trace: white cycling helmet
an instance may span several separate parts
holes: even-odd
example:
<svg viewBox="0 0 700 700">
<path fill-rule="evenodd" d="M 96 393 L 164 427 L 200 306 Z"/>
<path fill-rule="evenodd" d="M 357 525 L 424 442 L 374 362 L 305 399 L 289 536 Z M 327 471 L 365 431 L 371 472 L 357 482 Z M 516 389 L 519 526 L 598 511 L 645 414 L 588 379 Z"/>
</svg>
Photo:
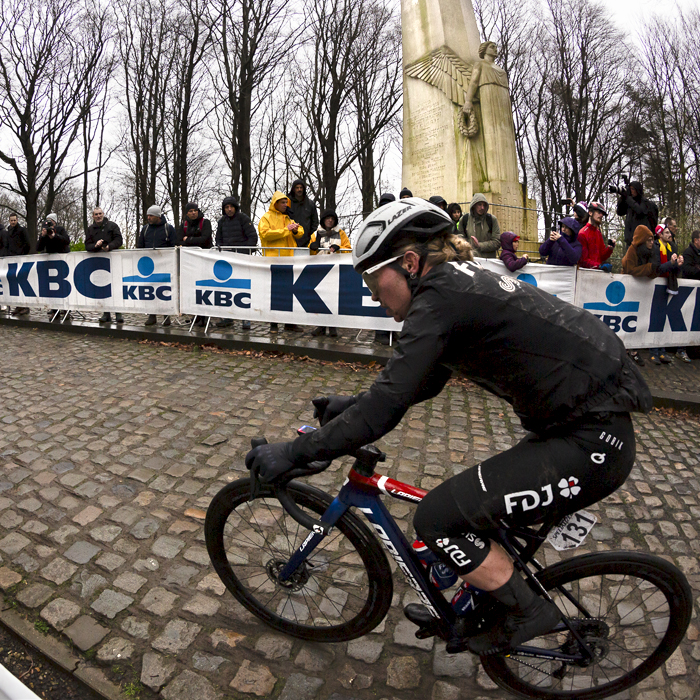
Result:
<svg viewBox="0 0 700 700">
<path fill-rule="evenodd" d="M 378 208 L 365 219 L 353 246 L 353 265 L 357 272 L 364 273 L 377 266 L 391 261 L 391 254 L 400 240 L 406 238 L 424 242 L 430 240 L 453 224 L 451 217 L 444 211 L 432 203 L 417 197 L 411 197 L 389 203 Z"/>
</svg>

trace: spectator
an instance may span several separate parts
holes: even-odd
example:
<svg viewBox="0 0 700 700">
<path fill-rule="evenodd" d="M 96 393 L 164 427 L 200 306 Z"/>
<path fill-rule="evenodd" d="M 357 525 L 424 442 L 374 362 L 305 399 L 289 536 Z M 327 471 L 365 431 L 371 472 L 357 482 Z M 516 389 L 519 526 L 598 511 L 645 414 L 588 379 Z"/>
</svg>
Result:
<svg viewBox="0 0 700 700">
<path fill-rule="evenodd" d="M 217 247 L 233 247 L 242 246 L 233 252 L 251 255 L 251 248 L 257 246 L 258 237 L 250 218 L 241 212 L 238 200 L 232 196 L 228 196 L 222 202 L 222 217 L 218 220 L 215 240 Z M 217 328 L 230 327 L 234 321 L 230 319 L 221 319 L 216 324 Z M 242 330 L 250 330 L 252 323 L 248 320 L 242 320 Z M 204 326 L 203 320 L 199 317 L 196 324 Z"/>
<path fill-rule="evenodd" d="M 141 230 L 137 238 L 136 249 L 154 249 L 175 247 L 176 243 L 176 233 L 174 227 L 168 223 L 162 212 L 161 206 L 153 205 L 147 211 L 147 222 Z M 155 325 L 158 317 L 154 314 L 149 314 L 145 324 L 146 326 Z M 170 318 L 167 314 L 164 318 L 162 326 L 170 326 Z"/>
<path fill-rule="evenodd" d="M 622 260 L 622 273 L 629 274 L 638 277 L 645 277 L 654 278 L 655 276 L 652 265 L 652 248 L 654 241 L 653 233 L 644 225 L 641 225 L 636 228 L 631 245 Z"/>
<path fill-rule="evenodd" d="M 64 254 L 70 252 L 70 240 L 68 234 L 62 226 L 57 226 L 56 214 L 50 214 L 42 225 L 41 231 L 37 245 L 37 253 L 45 252 L 48 254 Z M 50 320 L 64 321 L 70 319 L 70 312 L 66 311 L 62 314 L 55 309 L 50 309 L 46 312 Z"/>
<path fill-rule="evenodd" d="M 448 206 L 446 200 L 442 197 L 438 195 L 430 197 L 428 201 L 434 204 L 444 211 L 447 211 Z"/>
<path fill-rule="evenodd" d="M 458 230 L 474 247 L 476 256 L 486 258 L 498 258 L 497 252 L 500 246 L 500 228 L 497 218 L 488 212 L 489 206 L 487 199 L 482 193 L 475 193 L 470 205 L 470 211 L 463 216 L 459 224 Z"/>
<path fill-rule="evenodd" d="M 123 244 L 123 239 L 118 225 L 105 217 L 103 211 L 100 207 L 95 207 L 92 214 L 93 218 L 93 222 L 88 228 L 85 237 L 85 248 L 87 252 L 106 253 L 121 248 Z M 111 322 L 111 316 L 110 312 L 104 312 L 99 319 L 99 323 L 107 323 Z M 124 322 L 122 313 L 115 313 L 116 323 L 120 324 Z"/>
<path fill-rule="evenodd" d="M 315 203 L 307 197 L 306 190 L 306 185 L 303 180 L 299 179 L 293 182 L 291 190 L 289 194 L 290 203 L 290 217 L 302 227 L 304 234 L 295 241 L 296 247 L 308 247 L 312 233 L 318 229 L 319 225 L 318 212 Z"/>
<path fill-rule="evenodd" d="M 623 190 L 616 188 L 610 188 L 619 194 L 616 212 L 620 216 L 625 216 L 625 242 L 628 248 L 632 244 L 635 230 L 640 224 L 648 227 L 650 231 L 654 231 L 658 223 L 658 209 L 655 203 L 643 197 L 643 188 L 641 182 L 633 181 Z"/>
<path fill-rule="evenodd" d="M 678 256 L 676 247 L 672 240 L 672 232 L 664 226 L 658 226 L 657 231 L 658 237 L 652 248 L 652 269 L 655 275 L 667 278 L 667 294 L 678 295 L 678 277 L 684 262 L 683 256 Z M 658 365 L 672 363 L 672 359 L 666 353 L 665 347 L 650 348 L 650 358 L 653 363 Z M 684 347 L 680 349 L 685 353 Z"/>
<path fill-rule="evenodd" d="M 275 248 L 293 248 L 298 240 L 305 236 L 304 228 L 298 223 L 292 220 L 287 212 L 291 204 L 289 198 L 280 191 L 274 191 L 268 211 L 261 218 L 258 225 L 258 230 L 261 244 L 263 248 L 263 256 L 290 256 L 294 254 L 294 250 L 281 250 L 275 251 Z M 285 329 L 296 332 L 304 330 L 295 324 L 285 324 Z M 278 323 L 270 323 L 270 332 L 278 332 Z"/>
<path fill-rule="evenodd" d="M 608 238 L 608 246 L 604 242 L 600 226 L 604 217 L 607 216 L 607 212 L 599 202 L 592 201 L 588 206 L 590 221 L 582 227 L 578 235 L 582 250 L 579 262 L 579 267 L 589 269 L 602 269 L 610 272 L 611 266 L 604 263 L 611 255 L 614 249 L 614 242 Z"/>
<path fill-rule="evenodd" d="M 6 230 L 1 221 L 0 224 L 0 258 L 5 257 L 7 253 L 6 253 L 5 249 L 6 245 Z M 1 305 L 0 308 L 0 312 L 6 312 L 11 310 L 9 306 Z"/>
<path fill-rule="evenodd" d="M 461 206 L 457 203 L 451 203 L 447 208 L 447 212 L 452 220 L 453 224 L 452 233 L 457 235 L 459 221 L 462 216 L 462 211 Z"/>
<path fill-rule="evenodd" d="M 553 230 L 548 238 L 539 248 L 540 255 L 547 258 L 547 265 L 574 266 L 579 262 L 582 252 L 582 248 L 578 236 L 582 224 L 573 217 L 566 217 L 559 221 L 559 232 Z"/>
<path fill-rule="evenodd" d="M 390 193 L 382 193 L 380 197 L 377 208 L 389 203 L 397 200 L 394 195 Z"/>
<path fill-rule="evenodd" d="M 683 254 L 683 261 L 682 273 L 684 278 L 700 280 L 700 230 L 694 230 L 691 235 L 691 243 L 686 249 Z"/>
<path fill-rule="evenodd" d="M 500 243 L 502 250 L 500 258 L 505 265 L 511 272 L 515 272 L 525 266 L 529 261 L 529 256 L 525 254 L 519 258 L 516 256 L 520 238 L 515 234 L 511 232 L 504 232 L 500 237 Z"/>
<path fill-rule="evenodd" d="M 579 222 L 581 227 L 588 223 L 589 218 L 588 211 L 588 207 L 587 202 L 583 201 L 576 203 L 571 199 L 572 207 L 573 211 L 572 216 L 575 220 Z"/>
<path fill-rule="evenodd" d="M 412 191 L 405 187 L 400 191 L 400 199 L 409 198 L 413 197 Z"/>
<path fill-rule="evenodd" d="M 337 213 L 332 210 L 325 210 L 321 216 L 321 226 L 312 234 L 309 246 L 312 255 L 321 254 L 332 254 L 351 250 L 350 242 L 345 232 L 339 227 Z M 311 332 L 312 336 L 318 336 L 326 334 L 327 329 L 329 337 L 338 337 L 337 328 L 319 326 Z"/>
<path fill-rule="evenodd" d="M 209 250 L 212 246 L 212 228 L 210 220 L 206 219 L 196 203 L 191 202 L 186 204 L 185 209 L 185 218 L 178 231 L 177 241 L 177 245 L 186 247 L 191 246 Z"/>
<path fill-rule="evenodd" d="M 672 236 L 672 240 L 675 244 L 676 238 L 678 231 L 678 227 L 677 223 L 674 219 L 670 217 L 665 217 L 663 224 L 666 228 L 668 228 Z"/>
<path fill-rule="evenodd" d="M 26 229 L 18 224 L 18 218 L 16 214 L 9 215 L 9 225 L 4 234 L 4 247 L 3 245 L 4 256 L 21 256 L 29 254 L 30 250 L 30 245 Z M 13 316 L 27 315 L 31 312 L 28 307 L 16 307 L 12 314 Z"/>
</svg>

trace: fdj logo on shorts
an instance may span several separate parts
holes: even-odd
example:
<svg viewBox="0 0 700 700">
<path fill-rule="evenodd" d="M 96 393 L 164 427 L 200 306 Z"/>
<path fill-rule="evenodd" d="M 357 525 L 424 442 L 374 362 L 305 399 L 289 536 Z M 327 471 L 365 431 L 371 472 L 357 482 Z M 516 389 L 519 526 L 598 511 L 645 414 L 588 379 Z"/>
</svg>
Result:
<svg viewBox="0 0 700 700">
<path fill-rule="evenodd" d="M 153 259 L 147 256 L 143 256 L 138 260 L 137 267 L 139 274 L 123 277 L 123 300 L 151 301 L 155 300 L 168 301 L 172 299 L 171 277 L 170 273 L 154 273 L 155 265 Z"/>
<path fill-rule="evenodd" d="M 251 291 L 240 291 L 236 293 L 232 290 L 251 290 L 251 279 L 231 279 L 233 272 L 232 264 L 224 260 L 218 260 L 213 267 L 213 272 L 215 279 L 209 279 L 196 281 L 196 304 L 206 306 L 230 307 L 234 306 L 245 309 L 249 309 L 251 305 Z"/>
<path fill-rule="evenodd" d="M 626 291 L 624 284 L 620 281 L 613 281 L 607 286 L 605 294 L 608 302 L 592 302 L 583 304 L 583 308 L 592 312 L 616 333 L 623 331 L 627 333 L 636 333 L 640 302 L 623 301 Z"/>
</svg>

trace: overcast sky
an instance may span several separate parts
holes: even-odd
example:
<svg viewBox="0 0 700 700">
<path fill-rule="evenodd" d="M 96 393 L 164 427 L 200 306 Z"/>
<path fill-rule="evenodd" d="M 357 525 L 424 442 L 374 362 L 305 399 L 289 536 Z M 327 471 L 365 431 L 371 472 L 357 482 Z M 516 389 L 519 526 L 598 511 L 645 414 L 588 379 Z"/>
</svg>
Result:
<svg viewBox="0 0 700 700">
<path fill-rule="evenodd" d="M 603 0 L 603 4 L 612 12 L 619 27 L 634 36 L 636 36 L 639 20 L 660 14 L 676 15 L 676 5 L 685 11 L 698 6 L 700 0 Z"/>
</svg>

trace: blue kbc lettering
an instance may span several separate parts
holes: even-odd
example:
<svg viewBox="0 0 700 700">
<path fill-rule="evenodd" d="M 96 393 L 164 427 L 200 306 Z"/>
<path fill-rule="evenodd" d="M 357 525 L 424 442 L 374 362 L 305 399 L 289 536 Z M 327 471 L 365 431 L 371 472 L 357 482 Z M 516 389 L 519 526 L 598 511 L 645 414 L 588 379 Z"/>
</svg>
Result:
<svg viewBox="0 0 700 700">
<path fill-rule="evenodd" d="M 307 265 L 294 281 L 294 269 L 292 265 L 280 265 L 272 264 L 271 269 L 271 310 L 292 312 L 295 297 L 306 313 L 333 314 L 315 289 L 333 268 L 334 264 Z M 365 306 L 362 301 L 372 294 L 365 285 L 361 277 L 350 265 L 339 265 L 338 304 L 338 314 L 352 316 L 377 317 L 386 318 L 385 310 L 379 306 Z"/>
<path fill-rule="evenodd" d="M 227 307 L 235 306 L 248 310 L 251 306 L 251 296 L 250 292 L 243 291 L 236 293 L 225 289 L 251 289 L 251 279 L 231 279 L 233 269 L 230 263 L 224 260 L 217 260 L 213 267 L 213 272 L 215 279 L 209 279 L 196 281 L 195 301 L 197 305 Z M 208 287 L 211 289 L 200 289 L 200 287 Z"/>
<path fill-rule="evenodd" d="M 122 295 L 124 300 L 152 301 L 157 300 L 168 301 L 172 300 L 171 277 L 170 273 L 154 273 L 155 265 L 153 259 L 147 256 L 143 256 L 138 261 L 137 265 L 138 275 L 124 276 L 121 281 L 129 284 L 123 284 Z"/>
<path fill-rule="evenodd" d="M 64 260 L 52 260 L 33 262 L 25 262 L 21 264 L 13 262 L 8 264 L 7 280 L 9 297 L 34 297 L 63 299 L 69 297 L 74 287 L 83 296 L 93 299 L 103 299 L 111 297 L 111 284 L 97 285 L 92 282 L 91 275 L 98 270 L 110 271 L 110 262 L 108 258 L 86 258 L 77 264 L 73 273 L 73 286 L 69 280 L 70 268 Z M 38 287 L 36 291 L 29 280 L 29 275 L 36 264 Z"/>
</svg>

